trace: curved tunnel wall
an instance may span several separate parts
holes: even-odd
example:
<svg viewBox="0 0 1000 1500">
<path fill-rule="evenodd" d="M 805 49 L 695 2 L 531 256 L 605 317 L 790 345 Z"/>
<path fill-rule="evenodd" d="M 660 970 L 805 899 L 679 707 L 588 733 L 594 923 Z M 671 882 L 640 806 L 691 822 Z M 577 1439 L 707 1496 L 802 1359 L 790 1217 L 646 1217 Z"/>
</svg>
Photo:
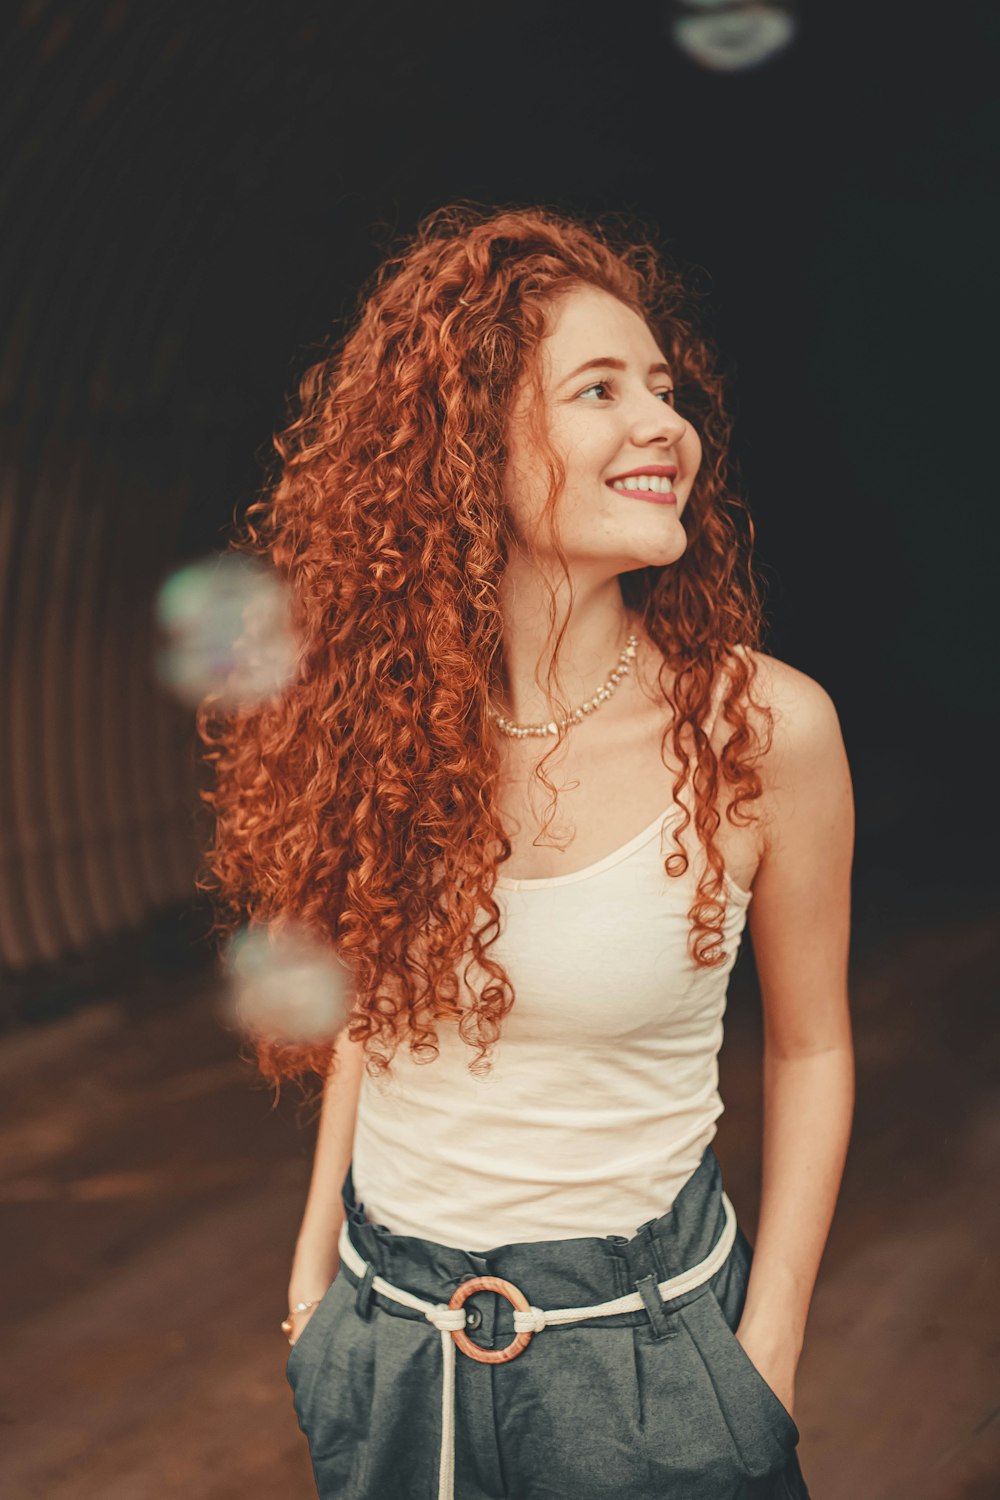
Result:
<svg viewBox="0 0 1000 1500">
<path fill-rule="evenodd" d="M 168 700 L 154 679 L 151 605 L 161 561 L 172 557 L 178 507 L 186 498 L 178 486 L 157 493 L 151 477 L 120 461 L 130 445 L 126 433 L 66 432 L 25 461 L 25 431 L 8 428 L 3 433 L 0 579 L 0 968 L 18 970 L 61 957 L 143 922 L 155 909 L 193 897 L 193 870 L 197 858 L 195 760 L 190 714 Z"/>
<path fill-rule="evenodd" d="M 117 3 L 25 7 L 5 62 L 0 273 L 5 288 L 0 345 L 0 978 L 8 982 L 137 929 L 159 910 L 197 899 L 193 884 L 202 832 L 193 714 L 166 696 L 153 677 L 153 598 L 163 576 L 189 557 L 219 546 L 233 505 L 232 456 L 253 443 L 238 386 L 210 367 L 199 310 L 209 287 L 214 257 L 198 245 L 220 190 L 211 170 L 191 171 L 206 118 L 188 108 L 189 148 L 181 148 L 184 86 L 216 62 L 227 38 L 198 31 L 198 18 Z"/>
</svg>

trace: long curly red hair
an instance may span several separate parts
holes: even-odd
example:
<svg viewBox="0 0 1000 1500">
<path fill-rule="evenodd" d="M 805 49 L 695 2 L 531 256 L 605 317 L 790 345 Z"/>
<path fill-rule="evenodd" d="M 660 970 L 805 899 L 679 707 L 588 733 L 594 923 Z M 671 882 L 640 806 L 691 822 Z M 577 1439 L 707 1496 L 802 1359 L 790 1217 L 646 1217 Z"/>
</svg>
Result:
<svg viewBox="0 0 1000 1500">
<path fill-rule="evenodd" d="M 714 843 L 720 776 L 735 788 L 727 816 L 744 827 L 753 819 L 739 808 L 761 796 L 757 736 L 746 715 L 754 658 L 731 647 L 758 645 L 762 606 L 750 563 L 753 521 L 727 482 L 730 426 L 714 344 L 702 329 L 695 291 L 646 236 L 630 234 L 619 219 L 586 220 L 542 207 L 492 209 L 463 201 L 432 212 L 363 286 L 353 324 L 304 375 L 274 445 L 273 472 L 232 538 L 233 549 L 266 557 L 289 584 L 304 647 L 298 679 L 278 699 L 228 714 L 203 703 L 197 721 L 214 784 L 201 794 L 214 811 L 214 836 L 196 882 L 214 898 L 214 933 L 228 935 L 244 923 L 294 924 L 331 943 L 354 977 L 349 1036 L 365 1045 L 368 1071 L 385 1073 L 403 1036 L 420 1061 L 438 1056 L 436 1023 L 457 1021 L 474 1071 L 483 1072 L 516 995 L 505 969 L 486 952 L 500 932 L 492 881 L 512 849 L 495 809 L 500 760 L 489 709 L 503 680 L 503 623 L 497 592 L 514 539 L 502 495 L 505 420 L 515 388 L 531 370 L 552 298 L 580 284 L 602 288 L 644 317 L 672 366 L 677 407 L 701 435 L 703 461 L 685 512 L 686 551 L 674 564 L 620 575 L 621 594 L 671 668 L 672 746 L 680 765 L 674 796 L 690 775 L 706 866 L 691 908 L 691 956 L 703 967 L 723 963 L 724 863 Z M 334 1037 L 295 1045 L 254 1037 L 259 1070 L 273 1084 L 331 1072 Z M 701 727 L 722 662 L 730 667 L 723 712 L 733 731 L 718 759 Z M 473 960 L 493 980 L 459 1003 L 459 976 Z M 691 818 L 685 813 L 664 869 L 679 877 L 689 864 L 680 836 Z M 547 506 L 558 503 L 562 470 L 553 453 Z"/>
</svg>

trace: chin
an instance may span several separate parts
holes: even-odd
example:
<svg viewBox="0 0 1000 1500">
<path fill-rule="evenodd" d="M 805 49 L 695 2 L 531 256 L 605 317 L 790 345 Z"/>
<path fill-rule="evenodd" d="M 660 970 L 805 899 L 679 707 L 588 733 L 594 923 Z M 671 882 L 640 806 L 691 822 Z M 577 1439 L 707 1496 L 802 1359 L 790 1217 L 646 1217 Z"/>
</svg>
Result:
<svg viewBox="0 0 1000 1500">
<path fill-rule="evenodd" d="M 658 549 L 646 548 L 642 559 L 632 564 L 633 568 L 668 566 L 678 561 L 684 554 L 686 550 L 686 536 L 682 535 L 679 546 L 673 538 L 669 543 Z"/>
</svg>

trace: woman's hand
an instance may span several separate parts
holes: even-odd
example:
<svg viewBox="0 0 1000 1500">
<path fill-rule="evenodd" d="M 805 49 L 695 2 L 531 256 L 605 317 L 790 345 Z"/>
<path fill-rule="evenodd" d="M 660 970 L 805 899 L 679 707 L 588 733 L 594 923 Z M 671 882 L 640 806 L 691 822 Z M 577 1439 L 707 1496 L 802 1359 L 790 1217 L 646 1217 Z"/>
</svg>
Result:
<svg viewBox="0 0 1000 1500">
<path fill-rule="evenodd" d="M 299 1262 L 305 1258 L 298 1253 L 288 1293 L 289 1313 L 281 1325 L 291 1346 L 295 1345 L 309 1320 L 329 1291 L 339 1271 L 339 1255 L 332 1264 L 315 1264 L 311 1262 L 304 1268 Z M 318 1291 L 316 1297 L 311 1297 L 305 1288 Z M 303 1309 L 298 1306 L 300 1302 L 307 1304 Z M 325 1285 L 325 1291 L 317 1290 Z"/>
<path fill-rule="evenodd" d="M 794 1420 L 795 1380 L 800 1350 L 790 1337 L 767 1327 L 744 1318 L 736 1331 L 736 1337 L 753 1365 Z"/>
<path fill-rule="evenodd" d="M 294 1310 L 289 1312 L 287 1321 L 291 1324 L 291 1330 L 287 1335 L 290 1346 L 294 1346 L 309 1320 L 315 1313 L 319 1304 L 317 1303 L 303 1311 Z"/>
</svg>

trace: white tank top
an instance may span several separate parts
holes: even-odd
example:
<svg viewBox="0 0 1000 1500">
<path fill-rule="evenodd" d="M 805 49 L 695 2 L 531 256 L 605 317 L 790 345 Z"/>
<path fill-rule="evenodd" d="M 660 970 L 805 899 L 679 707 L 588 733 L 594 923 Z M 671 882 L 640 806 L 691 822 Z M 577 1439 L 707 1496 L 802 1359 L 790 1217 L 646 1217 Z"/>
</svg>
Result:
<svg viewBox="0 0 1000 1500">
<path fill-rule="evenodd" d="M 392 1230 L 476 1252 L 514 1242 L 634 1233 L 640 1224 L 667 1211 L 714 1136 L 723 1107 L 718 1091 L 718 1060 L 729 977 L 740 946 L 751 894 L 726 877 L 725 963 L 714 970 L 697 966 L 688 954 L 689 910 L 705 853 L 692 851 L 693 822 L 682 835 L 691 863 L 683 877 L 667 877 L 662 864 L 674 847 L 670 825 L 683 815 L 676 804 L 647 828 L 598 862 L 564 876 L 519 880 L 497 877 L 494 895 L 501 912 L 500 935 L 487 951 L 508 971 L 517 996 L 494 1049 L 492 1073 L 478 1079 L 467 1071 L 474 1054 L 451 1023 L 436 1022 L 440 1055 L 420 1064 L 401 1043 L 387 1080 L 363 1075 L 353 1151 L 353 1182 L 368 1219 Z M 710 731 L 722 696 L 720 683 L 706 729 Z"/>
</svg>

